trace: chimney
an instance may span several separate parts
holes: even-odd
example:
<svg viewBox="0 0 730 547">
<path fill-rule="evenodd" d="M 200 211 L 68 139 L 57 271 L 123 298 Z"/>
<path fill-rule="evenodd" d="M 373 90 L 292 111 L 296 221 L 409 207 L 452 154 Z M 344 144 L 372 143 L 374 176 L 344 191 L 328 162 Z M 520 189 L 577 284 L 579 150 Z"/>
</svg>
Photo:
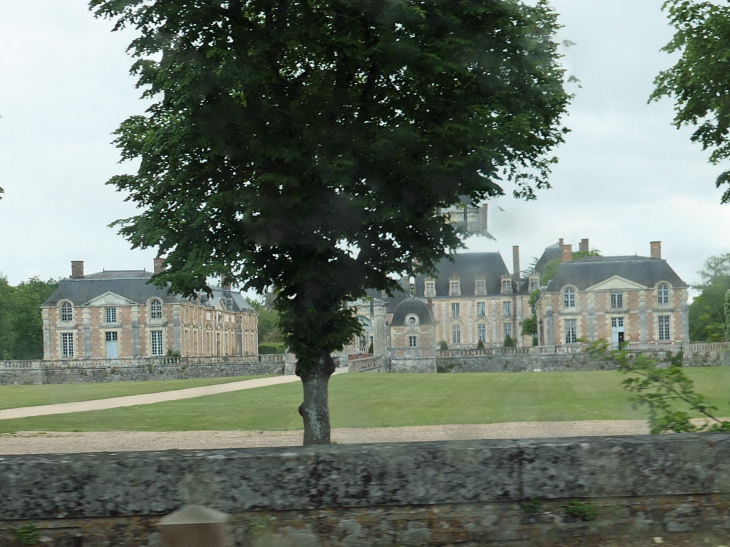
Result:
<svg viewBox="0 0 730 547">
<path fill-rule="evenodd" d="M 401 287 L 403 291 L 408 297 L 412 296 L 410 294 L 411 289 L 410 282 L 410 276 L 407 274 L 401 277 Z"/>
<path fill-rule="evenodd" d="M 166 268 L 163 264 L 163 263 L 165 259 L 161 257 L 158 257 L 154 259 L 154 274 L 159 274 L 165 271 L 167 269 Z"/>
<path fill-rule="evenodd" d="M 231 291 L 232 289 L 232 285 L 230 281 L 228 279 L 226 275 L 222 275 L 221 278 L 221 288 L 224 290 Z"/>
<path fill-rule="evenodd" d="M 569 245 L 561 245 L 561 251 L 562 263 L 564 263 L 572 261 L 572 244 L 567 244 Z"/>
<path fill-rule="evenodd" d="M 520 271 L 519 248 L 519 246 L 513 246 L 513 278 L 516 283 L 520 280 L 521 276 Z"/>
<path fill-rule="evenodd" d="M 662 258 L 661 253 L 661 242 L 659 241 L 650 242 L 651 252 L 650 256 L 653 258 L 661 259 Z"/>
<path fill-rule="evenodd" d="M 84 278 L 84 261 L 71 261 L 71 269 L 72 267 L 71 278 L 73 279 L 80 278 Z"/>
<path fill-rule="evenodd" d="M 588 252 L 589 250 L 589 239 L 585 238 L 586 239 L 581 239 L 579 246 L 579 251 L 584 252 Z"/>
<path fill-rule="evenodd" d="M 559 238 L 559 245 L 562 249 L 562 247 L 564 244 L 564 238 Z"/>
</svg>

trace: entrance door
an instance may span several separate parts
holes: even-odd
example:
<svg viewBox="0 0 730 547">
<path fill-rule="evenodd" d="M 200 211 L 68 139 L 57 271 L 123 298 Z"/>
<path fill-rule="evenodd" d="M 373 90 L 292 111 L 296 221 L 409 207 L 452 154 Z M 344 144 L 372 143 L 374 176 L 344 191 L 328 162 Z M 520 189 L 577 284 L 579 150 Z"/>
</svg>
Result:
<svg viewBox="0 0 730 547">
<path fill-rule="evenodd" d="M 618 349 L 624 342 L 625 331 L 624 328 L 624 317 L 611 317 L 611 331 L 612 345 L 613 349 Z"/>
<path fill-rule="evenodd" d="M 118 359 L 118 332 L 105 332 L 105 354 L 107 359 Z"/>
</svg>

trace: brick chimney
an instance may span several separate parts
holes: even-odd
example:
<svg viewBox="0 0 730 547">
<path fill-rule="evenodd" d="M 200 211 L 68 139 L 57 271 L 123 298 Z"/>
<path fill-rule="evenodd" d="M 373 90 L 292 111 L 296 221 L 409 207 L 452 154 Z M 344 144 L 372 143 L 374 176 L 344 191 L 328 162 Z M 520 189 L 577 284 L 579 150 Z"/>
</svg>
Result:
<svg viewBox="0 0 730 547">
<path fill-rule="evenodd" d="M 520 269 L 519 250 L 519 246 L 513 246 L 513 278 L 515 282 L 519 282 L 520 278 L 521 278 Z"/>
<path fill-rule="evenodd" d="M 231 291 L 232 289 L 232 285 L 231 283 L 225 275 L 221 275 L 221 288 L 224 290 Z"/>
<path fill-rule="evenodd" d="M 73 279 L 80 278 L 84 278 L 84 261 L 71 261 L 71 278 Z"/>
<path fill-rule="evenodd" d="M 567 244 L 569 245 L 561 245 L 561 253 L 562 263 L 564 263 L 572 261 L 572 254 L 573 256 L 572 248 L 572 244 Z"/>
<path fill-rule="evenodd" d="M 559 238 L 559 245 L 562 249 L 562 247 L 564 244 L 564 238 Z"/>
<path fill-rule="evenodd" d="M 163 264 L 163 263 L 165 259 L 162 257 L 158 257 L 154 259 L 154 274 L 159 274 L 165 271 L 167 269 L 166 268 Z"/>
<path fill-rule="evenodd" d="M 584 252 L 588 252 L 589 250 L 589 239 L 585 238 L 581 240 L 579 246 L 579 251 Z"/>
<path fill-rule="evenodd" d="M 660 259 L 662 258 L 661 253 L 661 242 L 659 241 L 653 241 L 655 242 L 650 242 L 650 249 L 651 247 L 650 255 L 652 258 L 656 258 Z"/>
</svg>

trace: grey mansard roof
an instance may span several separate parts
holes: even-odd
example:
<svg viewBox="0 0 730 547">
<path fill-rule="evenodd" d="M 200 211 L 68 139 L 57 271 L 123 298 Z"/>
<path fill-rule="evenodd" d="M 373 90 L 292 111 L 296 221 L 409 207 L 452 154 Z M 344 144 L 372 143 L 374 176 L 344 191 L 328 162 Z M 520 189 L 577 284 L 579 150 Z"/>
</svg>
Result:
<svg viewBox="0 0 730 547">
<path fill-rule="evenodd" d="M 651 287 L 664 280 L 674 287 L 687 287 L 686 283 L 678 276 L 665 260 L 656 258 L 636 256 L 618 256 L 616 257 L 588 257 L 565 263 L 560 265 L 555 276 L 549 283 L 546 292 L 558 292 L 563 286 L 570 285 L 574 286 L 579 290 L 583 290 L 616 276 L 626 279 L 647 287 Z"/>
<path fill-rule="evenodd" d="M 401 326 L 405 325 L 406 316 L 413 314 L 417 315 L 419 319 L 419 324 L 424 325 L 433 324 L 433 317 L 427 305 L 422 301 L 415 298 L 407 298 L 400 303 L 397 307 L 390 323 L 391 326 Z"/>
<path fill-rule="evenodd" d="M 558 259 L 562 257 L 562 251 L 558 242 L 546 248 L 545 249 L 542 255 L 536 264 L 535 268 L 535 272 L 542 275 L 545 265 L 549 262 Z"/>
<path fill-rule="evenodd" d="M 150 298 L 157 297 L 165 303 L 179 303 L 187 300 L 180 295 L 171 294 L 164 288 L 160 288 L 148 283 L 153 274 L 143 270 L 132 270 L 130 271 L 105 271 L 88 275 L 78 278 L 71 278 L 62 280 L 58 288 L 42 306 L 54 306 L 65 299 L 72 302 L 74 306 L 81 306 L 102 295 L 110 292 L 139 304 L 145 304 Z M 213 287 L 211 296 L 201 295 L 206 305 L 215 307 L 219 299 L 224 298 L 231 299 L 225 303 L 230 303 L 229 309 L 236 311 L 251 310 L 252 308 L 239 292 Z"/>
<path fill-rule="evenodd" d="M 487 296 L 499 295 L 501 291 L 501 276 L 510 274 L 500 253 L 492 252 L 479 252 L 477 253 L 460 253 L 453 256 L 454 263 L 445 258 L 437 264 L 436 292 L 437 298 L 449 296 L 449 281 L 453 276 L 460 279 L 461 296 L 474 296 L 476 278 L 482 278 L 486 279 Z M 428 277 L 420 274 L 416 279 L 415 296 L 424 298 L 424 282 Z"/>
</svg>

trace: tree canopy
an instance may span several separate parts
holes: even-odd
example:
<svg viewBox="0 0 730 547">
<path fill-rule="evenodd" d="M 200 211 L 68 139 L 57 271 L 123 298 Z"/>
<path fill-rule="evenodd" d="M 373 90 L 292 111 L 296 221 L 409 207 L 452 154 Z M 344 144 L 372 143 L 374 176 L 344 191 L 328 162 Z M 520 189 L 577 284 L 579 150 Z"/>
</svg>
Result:
<svg viewBox="0 0 730 547">
<path fill-rule="evenodd" d="M 139 215 L 119 221 L 120 231 L 135 247 L 158 247 L 169 268 L 154 280 L 186 295 L 206 287 L 206 278 L 220 275 L 260 293 L 275 289 L 279 324 L 286 343 L 298 358 L 297 369 L 304 386 L 305 442 L 330 442 L 325 386 L 334 366 L 331 353 L 342 348 L 361 327 L 344 303 L 365 296 L 365 289 L 397 290 L 394 274 L 433 272 L 437 261 L 460 246 L 459 232 L 438 212 L 467 196 L 475 202 L 504 193 L 503 184 L 510 183 L 516 196 L 533 200 L 536 189 L 547 188 L 553 150 L 566 133 L 560 122 L 569 100 L 554 38 L 557 17 L 544 0 L 531 7 L 517 0 L 438 0 L 425 4 L 411 0 L 281 0 L 91 0 L 96 15 L 116 20 L 116 28 L 135 27 L 140 35 L 130 45 L 139 86 L 153 103 L 145 115 L 130 116 L 118 129 L 116 141 L 124 160 L 141 159 L 137 174 L 116 176 L 109 181 L 143 209 Z"/>
<path fill-rule="evenodd" d="M 715 165 L 730 157 L 730 93 L 730 59 L 727 54 L 730 49 L 730 7 L 706 0 L 666 0 L 664 7 L 668 12 L 670 23 L 677 29 L 674 37 L 662 50 L 671 53 L 680 53 L 680 57 L 674 66 L 660 73 L 655 80 L 656 87 L 649 100 L 657 100 L 665 96 L 674 98 L 675 104 L 674 126 L 679 127 L 683 126 L 697 126 L 691 138 L 693 142 L 698 142 L 706 149 L 711 149 L 710 161 Z M 730 183 L 730 170 L 722 173 L 716 180 L 717 188 Z M 722 203 L 730 203 L 730 188 L 722 195 Z"/>
<path fill-rule="evenodd" d="M 690 341 L 720 341 L 725 339 L 727 318 L 725 311 L 725 299 L 727 291 L 730 290 L 730 253 L 709 257 L 702 270 L 698 272 L 701 282 L 693 287 L 701 292 L 689 306 L 689 327 Z"/>
</svg>

